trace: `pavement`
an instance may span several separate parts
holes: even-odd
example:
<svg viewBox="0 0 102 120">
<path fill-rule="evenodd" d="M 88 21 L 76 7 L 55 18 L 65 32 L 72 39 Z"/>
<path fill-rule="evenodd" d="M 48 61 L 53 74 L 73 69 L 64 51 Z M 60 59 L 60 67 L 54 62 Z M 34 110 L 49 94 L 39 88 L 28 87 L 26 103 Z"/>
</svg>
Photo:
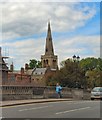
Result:
<svg viewBox="0 0 102 120">
<path fill-rule="evenodd" d="M 70 99 L 66 98 L 68 99 L 61 99 L 63 98 L 59 99 L 60 98 L 56 99 L 37 99 L 23 100 L 16 100 L 4 101 L 0 101 L 0 107 L 12 106 L 17 105 L 28 104 L 39 103 L 50 102 L 63 101 L 72 101 L 73 99 L 68 98 Z"/>
</svg>

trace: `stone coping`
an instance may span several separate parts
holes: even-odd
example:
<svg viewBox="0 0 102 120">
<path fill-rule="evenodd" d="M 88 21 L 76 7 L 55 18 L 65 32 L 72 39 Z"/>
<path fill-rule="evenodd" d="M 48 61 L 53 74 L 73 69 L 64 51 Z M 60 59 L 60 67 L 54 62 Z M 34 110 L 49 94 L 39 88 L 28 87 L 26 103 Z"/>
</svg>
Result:
<svg viewBox="0 0 102 120">
<path fill-rule="evenodd" d="M 58 99 L 60 98 L 56 99 L 37 99 L 23 100 L 16 100 L 4 101 L 0 101 L 0 107 L 11 106 L 17 105 L 28 104 L 38 103 L 49 102 L 63 101 L 71 101 L 74 99 L 67 99 L 69 98 L 63 99 L 64 98 Z"/>
</svg>

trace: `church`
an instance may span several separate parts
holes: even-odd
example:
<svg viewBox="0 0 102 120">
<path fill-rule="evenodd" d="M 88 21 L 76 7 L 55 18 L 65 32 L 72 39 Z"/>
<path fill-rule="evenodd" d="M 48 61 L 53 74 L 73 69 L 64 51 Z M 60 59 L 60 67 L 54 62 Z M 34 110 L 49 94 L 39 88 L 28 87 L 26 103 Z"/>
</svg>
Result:
<svg viewBox="0 0 102 120">
<path fill-rule="evenodd" d="M 58 59 L 57 55 L 54 54 L 54 51 L 52 38 L 51 29 L 50 22 L 48 22 L 47 34 L 46 38 L 45 51 L 44 55 L 41 55 L 41 60 L 42 66 L 41 68 L 37 68 L 29 69 L 27 62 L 25 65 L 25 68 L 21 67 L 21 70 L 18 71 L 14 70 L 14 68 L 13 63 L 10 67 L 10 70 L 8 72 L 8 80 L 7 80 L 8 82 L 4 84 L 23 85 L 27 85 L 42 86 L 46 86 L 46 79 L 50 76 L 54 74 L 55 74 L 58 69 Z"/>
</svg>

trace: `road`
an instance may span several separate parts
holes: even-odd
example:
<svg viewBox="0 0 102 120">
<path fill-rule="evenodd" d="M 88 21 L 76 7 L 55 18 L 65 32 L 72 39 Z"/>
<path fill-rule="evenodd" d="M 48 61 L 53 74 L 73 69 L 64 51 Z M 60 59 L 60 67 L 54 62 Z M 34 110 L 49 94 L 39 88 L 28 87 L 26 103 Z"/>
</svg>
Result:
<svg viewBox="0 0 102 120">
<path fill-rule="evenodd" d="M 4 107 L 2 108 L 2 112 L 3 118 L 100 118 L 100 103 L 101 105 L 100 101 L 61 101 L 59 102 L 52 102 L 40 103 L 30 104 L 14 106 Z"/>
</svg>

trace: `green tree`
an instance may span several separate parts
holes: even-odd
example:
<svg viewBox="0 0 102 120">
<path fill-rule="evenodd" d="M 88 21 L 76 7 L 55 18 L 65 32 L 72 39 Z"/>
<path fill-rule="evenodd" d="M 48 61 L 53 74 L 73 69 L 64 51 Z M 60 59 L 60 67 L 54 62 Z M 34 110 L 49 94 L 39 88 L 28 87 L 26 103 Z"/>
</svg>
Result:
<svg viewBox="0 0 102 120">
<path fill-rule="evenodd" d="M 85 83 L 83 82 L 85 78 L 84 70 L 83 72 L 82 70 L 79 65 L 79 64 L 74 62 L 70 59 L 68 59 L 66 60 L 61 62 L 61 66 L 62 65 L 60 70 L 56 72 L 55 76 L 52 78 L 61 84 L 62 86 L 75 87 L 76 87 L 76 80 L 78 83 L 78 87 L 79 87 Z"/>
<path fill-rule="evenodd" d="M 95 69 L 93 70 L 88 70 L 87 73 L 87 81 L 88 87 L 92 87 L 91 88 L 98 86 L 101 86 L 100 82 L 101 78 L 102 71 L 100 71 L 100 72 Z"/>
<path fill-rule="evenodd" d="M 37 61 L 37 68 L 41 68 L 42 66 L 42 65 L 41 61 Z"/>
<path fill-rule="evenodd" d="M 36 67 L 39 68 L 41 68 L 42 64 L 41 65 L 41 61 L 37 61 L 36 59 L 31 59 L 29 63 L 29 68 L 32 69 Z"/>
<path fill-rule="evenodd" d="M 102 84 L 101 75 L 102 77 L 102 59 L 101 58 L 97 58 L 91 57 L 93 58 L 86 58 L 81 60 L 80 63 L 80 67 L 84 70 L 85 70 L 86 73 L 85 73 L 87 81 L 88 88 L 89 87 L 93 88 L 95 86 L 101 86 Z"/>
<path fill-rule="evenodd" d="M 55 75 L 50 77 L 47 84 L 54 85 L 55 85 L 56 82 L 59 82 L 62 86 L 75 87 L 76 87 L 76 80 L 78 83 L 79 88 L 81 86 L 82 86 L 86 88 L 88 87 L 91 88 L 95 86 L 102 86 L 102 59 L 100 58 L 88 57 L 90 58 L 87 58 L 83 59 L 78 62 L 73 62 L 73 60 L 72 59 L 68 59 L 61 62 L 61 66 L 60 70 L 57 71 Z"/>
<path fill-rule="evenodd" d="M 89 70 L 91 70 L 96 69 L 94 68 L 101 69 L 102 67 L 102 59 L 101 58 L 97 58 L 99 59 L 93 57 L 89 57 L 89 58 L 82 59 L 80 62 L 80 67 L 86 71 Z"/>
</svg>

